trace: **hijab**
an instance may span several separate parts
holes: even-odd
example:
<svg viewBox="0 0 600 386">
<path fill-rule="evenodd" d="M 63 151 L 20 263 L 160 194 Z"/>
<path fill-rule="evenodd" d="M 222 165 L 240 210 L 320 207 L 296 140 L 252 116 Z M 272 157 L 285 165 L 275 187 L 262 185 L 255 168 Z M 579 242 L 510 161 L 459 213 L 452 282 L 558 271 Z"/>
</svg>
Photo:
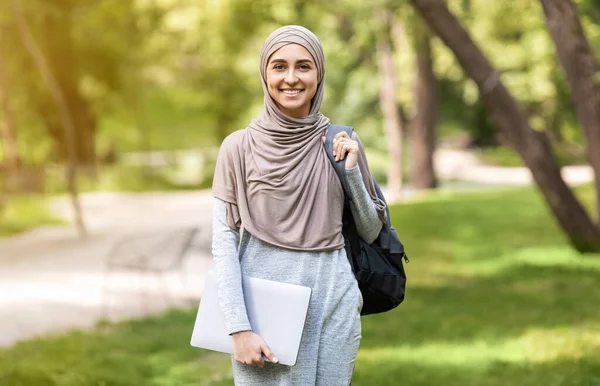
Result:
<svg viewBox="0 0 600 386">
<path fill-rule="evenodd" d="M 285 26 L 274 31 L 268 36 L 263 45 L 260 58 L 260 73 L 264 94 L 264 107 L 258 118 L 253 120 L 246 129 L 234 132 L 224 140 L 219 151 L 213 183 L 213 195 L 226 202 L 228 227 L 237 230 L 241 227 L 260 240 L 286 249 L 306 251 L 326 251 L 340 249 L 345 245 L 341 231 L 344 200 L 344 193 L 339 180 L 325 153 L 321 139 L 329 124 L 329 119 L 320 113 L 324 92 L 325 59 L 321 43 L 315 34 L 302 26 Z M 311 54 L 317 70 L 318 84 L 308 115 L 301 117 L 291 117 L 282 112 L 267 90 L 266 71 L 268 62 L 272 54 L 288 44 L 300 44 Z M 375 196 L 368 169 L 361 165 L 361 171 L 365 169 L 370 196 Z M 361 156 L 358 163 L 366 163 L 361 145 Z"/>
</svg>

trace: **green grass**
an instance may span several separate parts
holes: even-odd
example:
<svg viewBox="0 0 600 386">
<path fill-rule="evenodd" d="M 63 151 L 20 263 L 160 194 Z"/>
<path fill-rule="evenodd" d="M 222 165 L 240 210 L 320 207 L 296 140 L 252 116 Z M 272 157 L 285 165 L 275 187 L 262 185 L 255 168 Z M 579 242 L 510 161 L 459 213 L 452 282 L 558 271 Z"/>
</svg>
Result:
<svg viewBox="0 0 600 386">
<path fill-rule="evenodd" d="M 481 193 L 444 194 L 419 202 L 392 207 L 392 216 L 412 260 L 406 267 L 409 278 L 406 302 L 394 311 L 363 318 L 363 338 L 356 365 L 353 385 L 503 386 L 507 385 L 544 386 L 600 386 L 600 255 L 580 256 L 570 248 L 547 211 L 537 192 L 531 189 Z M 193 309 L 171 312 L 156 318 L 104 327 L 90 333 L 74 332 L 66 335 L 21 343 L 0 353 L 0 386 L 149 385 L 232 385 L 228 356 L 190 348 L 188 344 L 195 314 Z M 577 191 L 589 208 L 594 192 L 585 186 Z"/>
<path fill-rule="evenodd" d="M 160 317 L 120 324 L 116 326 L 107 325 L 100 327 L 93 333 L 74 332 L 57 338 L 34 340 L 22 343 L 11 349 L 0 353 L 0 386 L 49 386 L 53 385 L 86 386 L 103 385 L 107 386 L 144 385 L 178 386 L 210 384 L 214 385 L 219 383 L 201 383 L 201 379 L 215 379 L 220 376 L 227 378 L 230 372 L 224 356 L 194 349 L 189 346 L 190 333 L 193 321 L 192 312 L 173 311 Z"/>
<path fill-rule="evenodd" d="M 355 374 L 356 384 L 392 385 L 391 379 L 400 379 L 408 385 L 600 385 L 600 266 L 600 256 L 580 256 L 570 249 L 536 193 L 530 190 L 518 190 L 483 194 L 449 195 L 438 201 L 429 201 L 397 208 L 392 215 L 414 260 L 409 265 L 409 291 L 406 303 L 393 312 L 364 319 L 362 343 Z M 586 188 L 579 192 L 589 206 L 592 196 L 590 189 Z"/>
<path fill-rule="evenodd" d="M 37 227 L 44 225 L 55 225 L 64 224 L 64 221 L 52 214 L 47 205 L 46 199 L 39 195 L 26 196 L 9 198 L 3 205 L 0 205 L 0 237 L 9 236 Z"/>
</svg>

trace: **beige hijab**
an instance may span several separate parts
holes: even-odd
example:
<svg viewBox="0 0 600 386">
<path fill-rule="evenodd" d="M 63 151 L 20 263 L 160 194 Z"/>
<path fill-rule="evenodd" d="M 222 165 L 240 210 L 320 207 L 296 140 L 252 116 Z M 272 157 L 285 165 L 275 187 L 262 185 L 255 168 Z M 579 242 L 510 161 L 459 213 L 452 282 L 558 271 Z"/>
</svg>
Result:
<svg viewBox="0 0 600 386">
<path fill-rule="evenodd" d="M 341 232 L 344 195 L 340 182 L 325 153 L 321 139 L 329 124 L 329 119 L 319 112 L 323 100 L 325 64 L 323 51 L 319 39 L 308 29 L 298 26 L 285 26 L 274 31 L 265 41 L 261 52 L 260 71 L 265 96 L 263 112 L 246 129 L 235 132 L 225 139 L 220 148 L 213 183 L 213 195 L 227 203 L 227 224 L 236 231 L 241 226 L 252 235 L 270 244 L 289 249 L 307 251 L 325 251 L 339 249 L 345 245 Z M 315 61 L 318 73 L 318 86 L 308 115 L 300 118 L 289 117 L 281 111 L 268 92 L 265 74 L 268 60 L 275 51 L 288 44 L 300 44 L 308 50 Z M 359 162 L 368 190 L 375 196 L 363 149 Z"/>
</svg>

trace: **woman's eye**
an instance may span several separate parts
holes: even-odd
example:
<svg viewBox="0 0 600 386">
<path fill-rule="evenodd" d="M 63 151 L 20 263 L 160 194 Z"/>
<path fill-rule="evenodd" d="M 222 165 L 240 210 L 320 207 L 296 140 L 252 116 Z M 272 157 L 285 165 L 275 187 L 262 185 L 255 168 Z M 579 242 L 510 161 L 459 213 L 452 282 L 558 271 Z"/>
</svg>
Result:
<svg viewBox="0 0 600 386">
<path fill-rule="evenodd" d="M 276 70 L 282 70 L 286 68 L 281 64 L 276 64 L 273 68 Z"/>
<path fill-rule="evenodd" d="M 305 64 L 303 65 L 302 65 L 299 67 L 303 70 L 310 70 L 310 66 Z"/>
</svg>

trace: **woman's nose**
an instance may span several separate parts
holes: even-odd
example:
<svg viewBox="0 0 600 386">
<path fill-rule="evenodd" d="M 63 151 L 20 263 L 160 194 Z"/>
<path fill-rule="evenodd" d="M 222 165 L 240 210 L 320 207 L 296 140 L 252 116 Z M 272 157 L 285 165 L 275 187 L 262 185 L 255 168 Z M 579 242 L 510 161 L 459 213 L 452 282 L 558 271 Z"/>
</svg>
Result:
<svg viewBox="0 0 600 386">
<path fill-rule="evenodd" d="M 291 69 L 286 72 L 285 82 L 288 84 L 293 84 L 297 83 L 298 79 L 295 73 L 295 69 Z"/>
</svg>

